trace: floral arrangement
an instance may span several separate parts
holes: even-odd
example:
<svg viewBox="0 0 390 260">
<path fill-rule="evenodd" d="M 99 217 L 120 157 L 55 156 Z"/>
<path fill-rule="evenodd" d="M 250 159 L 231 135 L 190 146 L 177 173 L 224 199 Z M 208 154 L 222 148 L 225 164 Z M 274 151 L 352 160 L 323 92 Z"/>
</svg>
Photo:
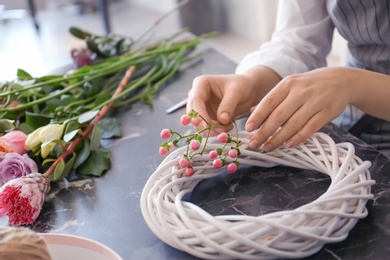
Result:
<svg viewBox="0 0 390 260">
<path fill-rule="evenodd" d="M 103 37 L 72 26 L 69 33 L 85 41 L 85 48 L 71 50 L 71 55 L 78 68 L 59 75 L 51 75 L 35 78 L 23 70 L 17 70 L 17 80 L 0 83 L 0 217 L 8 216 L 10 225 L 28 225 L 33 223 L 39 215 L 44 201 L 44 194 L 50 190 L 50 183 L 62 180 L 72 171 L 76 174 L 99 177 L 109 169 L 110 157 L 109 151 L 99 145 L 102 138 L 114 138 L 120 136 L 120 122 L 114 117 L 119 108 L 129 109 L 132 103 L 140 101 L 152 105 L 153 96 L 179 69 L 182 64 L 199 56 L 190 54 L 204 38 L 216 35 L 212 33 L 195 37 L 187 35 L 184 29 L 173 35 L 150 44 L 144 44 L 144 38 L 150 35 L 153 30 L 149 30 L 137 40 L 112 34 Z M 160 20 L 151 27 L 154 29 Z"/>
<path fill-rule="evenodd" d="M 210 125 L 198 112 L 193 110 L 181 117 L 181 125 L 187 125 L 191 124 L 194 126 L 198 126 L 202 121 L 206 122 L 206 127 L 191 134 L 183 135 L 171 129 L 163 129 L 160 134 L 161 138 L 168 140 L 162 143 L 159 149 L 159 154 L 163 156 L 176 147 L 183 141 L 187 148 L 179 162 L 179 166 L 185 169 L 186 176 L 192 176 L 194 172 L 192 165 L 192 159 L 196 156 L 203 155 L 207 146 L 208 138 L 210 137 L 212 129 L 218 125 Z M 232 121 L 236 131 L 236 136 L 234 139 L 229 133 L 223 132 L 217 136 L 218 141 L 223 145 L 220 148 L 210 151 L 208 155 L 212 162 L 214 168 L 218 169 L 226 165 L 226 158 L 229 157 L 234 160 L 226 166 L 229 173 L 235 173 L 239 164 L 238 157 L 240 153 L 239 145 L 241 144 L 237 134 L 238 130 L 236 123 L 241 117 L 240 117 L 233 120 Z M 230 149 L 229 151 L 224 153 L 225 148 L 229 145 Z M 205 136 L 205 139 L 201 136 Z"/>
</svg>

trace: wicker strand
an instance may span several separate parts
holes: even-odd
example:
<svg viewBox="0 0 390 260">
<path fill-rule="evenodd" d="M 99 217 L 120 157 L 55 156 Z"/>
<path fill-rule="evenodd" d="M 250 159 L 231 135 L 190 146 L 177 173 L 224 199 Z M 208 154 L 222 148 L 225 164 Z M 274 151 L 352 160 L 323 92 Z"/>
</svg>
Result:
<svg viewBox="0 0 390 260">
<path fill-rule="evenodd" d="M 198 206 L 182 200 L 184 196 L 192 191 L 201 180 L 214 177 L 224 171 L 215 172 L 210 159 L 207 155 L 209 151 L 221 147 L 216 138 L 209 138 L 204 155 L 193 157 L 194 175 L 188 178 L 179 166 L 179 162 L 187 148 L 182 147 L 170 153 L 150 177 L 143 190 L 141 197 L 141 208 L 144 219 L 154 234 L 167 244 L 195 256 L 206 259 L 255 259 L 300 258 L 309 256 L 317 252 L 327 243 L 339 242 L 345 239 L 358 220 L 366 217 L 368 213 L 365 206 L 368 200 L 372 199 L 371 187 L 375 182 L 370 179 L 370 162 L 364 162 L 354 154 L 354 146 L 349 143 L 335 144 L 331 137 L 323 133 L 316 133 L 304 143 L 294 148 L 279 148 L 269 153 L 265 153 L 262 148 L 255 150 L 249 148 L 250 133 L 239 131 L 240 147 L 239 165 L 270 167 L 279 165 L 319 171 L 330 176 L 331 183 L 327 191 L 314 201 L 293 210 L 275 212 L 259 216 L 233 215 L 212 216 Z"/>
</svg>

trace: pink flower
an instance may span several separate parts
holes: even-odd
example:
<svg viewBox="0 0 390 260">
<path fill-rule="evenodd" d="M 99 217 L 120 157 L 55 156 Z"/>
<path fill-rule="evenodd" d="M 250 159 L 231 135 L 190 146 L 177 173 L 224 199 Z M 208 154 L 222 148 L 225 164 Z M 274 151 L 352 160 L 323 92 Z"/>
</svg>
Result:
<svg viewBox="0 0 390 260">
<path fill-rule="evenodd" d="M 193 140 L 190 142 L 190 146 L 193 151 L 195 151 L 199 149 L 200 147 L 200 142 L 197 140 Z"/>
<path fill-rule="evenodd" d="M 21 155 L 14 152 L 10 153 L 6 153 L 0 152 L 0 186 L 4 185 L 7 181 L 14 179 L 19 178 L 28 174 L 37 172 L 38 170 L 37 164 L 26 154 Z"/>
<path fill-rule="evenodd" d="M 192 125 L 197 126 L 201 123 L 202 119 L 199 117 L 194 117 L 196 118 L 192 118 L 191 121 Z"/>
<path fill-rule="evenodd" d="M 228 172 L 233 173 L 237 171 L 237 165 L 234 163 L 230 163 L 227 167 Z"/>
<path fill-rule="evenodd" d="M 185 171 L 186 175 L 188 176 L 192 176 L 194 173 L 194 171 L 192 167 L 187 167 Z"/>
<path fill-rule="evenodd" d="M 44 200 L 44 194 L 50 190 L 50 181 L 45 175 L 38 173 L 33 173 L 16 179 L 14 179 L 6 183 L 0 190 L 0 217 L 8 216 L 10 224 L 15 226 L 32 224 L 36 220 L 40 213 Z"/>
<path fill-rule="evenodd" d="M 228 134 L 224 132 L 222 133 L 220 133 L 217 138 L 218 138 L 218 141 L 222 143 L 226 143 L 228 140 Z"/>
<path fill-rule="evenodd" d="M 217 169 L 221 168 L 223 163 L 222 164 L 222 160 L 218 159 L 217 159 L 213 161 L 213 167 Z"/>
<path fill-rule="evenodd" d="M 171 133 L 169 129 L 163 129 L 160 134 L 161 138 L 166 139 L 170 138 L 171 137 Z"/>
<path fill-rule="evenodd" d="M 179 164 L 181 168 L 186 168 L 190 166 L 191 165 L 191 161 L 185 158 L 181 158 L 179 161 Z"/>
<path fill-rule="evenodd" d="M 23 154 L 27 152 L 24 147 L 25 142 L 27 137 L 27 135 L 21 131 L 17 130 L 12 130 L 14 131 L 9 132 L 3 136 L 0 137 L 0 152 L 10 153 L 11 152 L 15 152 L 19 154 Z"/>
<path fill-rule="evenodd" d="M 160 147 L 159 150 L 159 154 L 162 156 L 166 155 L 168 151 L 165 147 Z"/>
<path fill-rule="evenodd" d="M 184 115 L 181 117 L 181 121 L 182 125 L 189 125 L 187 124 L 191 123 L 191 117 L 187 116 L 189 115 Z"/>
<path fill-rule="evenodd" d="M 229 151 L 229 156 L 234 159 L 235 158 L 236 158 L 238 154 L 237 150 L 233 149 Z"/>
<path fill-rule="evenodd" d="M 218 153 L 214 150 L 212 151 L 210 151 L 209 156 L 210 159 L 214 159 L 218 157 Z"/>
</svg>

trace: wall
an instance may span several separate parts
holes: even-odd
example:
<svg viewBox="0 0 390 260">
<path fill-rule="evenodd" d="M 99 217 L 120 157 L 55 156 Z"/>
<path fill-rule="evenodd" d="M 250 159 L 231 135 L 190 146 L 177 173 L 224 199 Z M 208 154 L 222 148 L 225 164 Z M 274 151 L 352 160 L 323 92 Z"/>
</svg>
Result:
<svg viewBox="0 0 390 260">
<path fill-rule="evenodd" d="M 269 40 L 275 27 L 276 16 L 278 0 L 192 0 L 191 4 L 197 4 L 201 2 L 208 2 L 213 4 L 211 10 L 219 24 L 209 24 L 211 30 L 220 28 L 220 19 L 224 20 L 223 32 L 234 35 L 230 39 L 239 37 L 243 37 L 241 42 L 247 42 L 250 46 L 246 49 L 251 50 L 254 45 L 259 45 L 265 41 Z M 347 57 L 347 49 L 345 40 L 335 30 L 332 51 L 329 56 L 328 61 L 330 66 L 344 65 Z M 126 0 L 128 1 L 151 8 L 157 11 L 166 12 L 174 7 L 178 0 L 159 0 L 156 6 L 156 0 Z M 204 28 L 205 18 L 200 17 L 198 21 L 193 22 Z M 209 14 L 210 10 L 202 9 L 201 15 Z M 229 43 L 224 43 L 228 48 Z M 208 31 L 201 27 L 202 31 Z M 237 42 L 231 44 L 236 46 Z M 239 56 L 243 54 L 239 53 Z"/>
<path fill-rule="evenodd" d="M 132 3 L 144 6 L 157 11 L 164 12 L 164 13 L 169 11 L 174 8 L 177 2 L 178 1 L 172 0 L 127 0 L 130 1 Z"/>
<path fill-rule="evenodd" d="M 255 41 L 262 42 L 269 40 L 272 33 L 275 27 L 276 13 L 278 1 L 276 0 L 247 0 L 243 1 L 235 0 L 225 0 L 224 2 L 227 12 L 229 32 L 240 35 Z"/>
</svg>

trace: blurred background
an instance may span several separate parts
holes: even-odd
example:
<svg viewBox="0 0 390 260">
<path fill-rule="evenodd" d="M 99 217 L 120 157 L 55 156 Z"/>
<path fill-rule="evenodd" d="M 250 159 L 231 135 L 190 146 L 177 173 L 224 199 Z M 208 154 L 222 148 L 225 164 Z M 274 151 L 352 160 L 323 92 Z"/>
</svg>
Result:
<svg viewBox="0 0 390 260">
<path fill-rule="evenodd" d="M 82 41 L 75 38 L 67 30 L 72 26 L 76 26 L 96 34 L 104 34 L 111 32 L 135 38 L 139 36 L 154 24 L 156 20 L 176 6 L 179 0 L 33 0 L 0 0 L 0 80 L 12 80 L 16 78 L 16 70 L 20 68 L 25 70 L 35 77 L 46 75 L 57 68 L 71 64 L 70 49 L 85 46 Z M 274 29 L 278 0 L 190 0 L 187 4 L 171 15 L 160 23 L 156 38 L 170 35 L 176 32 L 182 27 L 188 27 L 192 33 L 197 35 L 213 31 L 220 31 L 219 36 L 207 40 L 206 44 L 222 53 L 237 63 L 248 53 L 255 50 L 265 41 L 269 40 Z M 336 46 L 330 55 L 328 61 L 331 66 L 342 65 L 345 61 L 345 41 L 335 32 L 334 42 Z"/>
</svg>

